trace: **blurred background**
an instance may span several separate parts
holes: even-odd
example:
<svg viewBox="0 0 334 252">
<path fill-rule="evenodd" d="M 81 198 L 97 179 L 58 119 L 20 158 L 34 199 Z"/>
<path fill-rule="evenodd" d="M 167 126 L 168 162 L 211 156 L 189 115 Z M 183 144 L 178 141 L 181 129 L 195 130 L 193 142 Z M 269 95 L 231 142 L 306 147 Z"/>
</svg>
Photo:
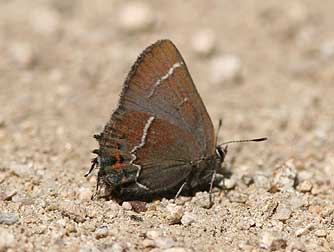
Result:
<svg viewBox="0 0 334 252">
<path fill-rule="evenodd" d="M 333 118 L 332 99 L 334 92 L 334 62 L 333 1 L 323 1 L 321 5 L 315 1 L 205 1 L 102 1 L 0 1 L 0 73 L 0 104 L 1 108 L 0 125 L 1 154 L 5 162 L 22 158 L 40 159 L 39 152 L 50 153 L 46 158 L 60 159 L 59 168 L 67 172 L 68 162 L 73 163 L 73 169 L 83 172 L 92 156 L 88 152 L 97 145 L 91 135 L 102 130 L 115 106 L 124 80 L 132 64 L 143 49 L 159 39 L 168 38 L 174 42 L 182 53 L 215 125 L 221 117 L 224 123 L 220 140 L 269 136 L 271 141 L 265 144 L 266 152 L 256 157 L 249 149 L 245 152 L 246 160 L 285 159 L 298 154 L 306 155 L 304 151 L 328 146 L 333 139 Z"/>
<path fill-rule="evenodd" d="M 91 135 L 102 130 L 115 106 L 124 80 L 132 64 L 143 49 L 159 39 L 168 38 L 175 43 L 183 55 L 197 87 L 215 124 L 222 118 L 224 123 L 220 140 L 268 136 L 272 138 L 265 148 L 272 148 L 276 159 L 287 158 L 311 146 L 326 145 L 333 140 L 333 120 L 332 97 L 334 93 L 334 45 L 333 18 L 334 1 L 322 1 L 321 5 L 316 1 L 252 1 L 115 1 L 104 0 L 92 1 L 80 1 L 41 0 L 37 1 L 0 1 L 0 107 L 0 127 L 1 155 L 3 159 L 18 159 L 23 151 L 35 156 L 36 151 L 49 152 L 62 157 L 69 155 L 67 162 L 75 161 L 75 170 L 82 172 L 90 158 L 88 150 L 97 146 Z M 73 161 L 72 155 L 78 156 L 80 160 Z"/>
<path fill-rule="evenodd" d="M 236 175 L 258 172 L 270 172 L 278 165 L 290 160 L 299 172 L 299 179 L 313 179 L 321 185 L 334 185 L 333 123 L 334 71 L 334 0 L 294 0 L 288 1 L 266 0 L 213 0 L 173 1 L 69 0 L 0 0 L 0 186 L 2 199 L 11 199 L 13 203 L 6 203 L 6 208 L 15 208 L 15 202 L 33 202 L 33 197 L 89 200 L 96 183 L 94 174 L 86 180 L 83 176 L 90 166 L 90 160 L 95 156 L 89 152 L 98 146 L 92 135 L 101 131 L 115 107 L 124 81 L 130 68 L 142 50 L 159 39 L 168 38 L 174 42 L 182 54 L 215 126 L 219 118 L 223 118 L 223 129 L 220 135 L 220 141 L 268 136 L 270 140 L 264 143 L 231 146 L 226 163 Z"/>
</svg>

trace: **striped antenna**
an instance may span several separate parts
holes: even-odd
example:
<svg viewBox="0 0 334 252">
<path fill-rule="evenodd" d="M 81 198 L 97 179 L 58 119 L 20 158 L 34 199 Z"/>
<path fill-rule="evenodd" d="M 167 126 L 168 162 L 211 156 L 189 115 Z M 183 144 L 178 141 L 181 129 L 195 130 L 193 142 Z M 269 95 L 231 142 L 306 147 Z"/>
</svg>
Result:
<svg viewBox="0 0 334 252">
<path fill-rule="evenodd" d="M 220 146 L 233 143 L 237 143 L 250 142 L 260 142 L 265 141 L 269 138 L 265 137 L 264 137 L 262 138 L 249 139 L 245 140 L 238 140 L 228 141 L 220 144 L 219 146 Z"/>
</svg>

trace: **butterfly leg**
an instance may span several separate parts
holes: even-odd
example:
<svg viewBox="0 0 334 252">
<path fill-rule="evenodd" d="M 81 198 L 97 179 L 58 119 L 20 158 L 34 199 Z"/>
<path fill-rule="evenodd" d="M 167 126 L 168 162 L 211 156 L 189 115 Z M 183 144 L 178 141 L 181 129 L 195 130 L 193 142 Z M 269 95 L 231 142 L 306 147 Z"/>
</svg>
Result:
<svg viewBox="0 0 334 252">
<path fill-rule="evenodd" d="M 216 173 L 216 169 L 214 169 L 212 175 L 210 183 L 209 196 L 209 202 L 211 207 L 213 203 L 212 197 L 212 193 L 213 185 L 216 177 L 217 171 Z"/>
<path fill-rule="evenodd" d="M 138 179 L 140 175 L 142 167 L 139 165 L 134 165 L 137 167 L 137 171 L 135 179 L 135 183 L 140 187 L 146 190 L 150 190 L 149 189 L 148 187 L 144 185 L 139 182 L 138 183 Z"/>
<path fill-rule="evenodd" d="M 98 160 L 99 159 L 95 158 L 94 159 L 93 158 L 91 162 L 92 164 L 90 169 L 84 176 L 86 177 L 91 173 L 98 164 Z"/>
<path fill-rule="evenodd" d="M 184 187 L 187 183 L 186 180 L 181 186 L 176 194 L 174 198 L 176 200 L 180 195 Z"/>
</svg>

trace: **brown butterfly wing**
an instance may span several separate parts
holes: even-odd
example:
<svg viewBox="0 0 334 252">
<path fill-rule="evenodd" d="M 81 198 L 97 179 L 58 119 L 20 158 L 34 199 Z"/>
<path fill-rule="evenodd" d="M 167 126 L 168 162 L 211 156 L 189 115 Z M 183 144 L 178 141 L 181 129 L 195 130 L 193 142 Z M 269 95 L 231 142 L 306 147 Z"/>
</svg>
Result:
<svg viewBox="0 0 334 252">
<path fill-rule="evenodd" d="M 141 170 L 138 180 L 152 191 L 176 186 L 188 176 L 191 171 L 189 162 L 213 155 L 215 151 L 215 139 L 213 125 L 202 101 L 195 87 L 182 57 L 172 42 L 168 40 L 161 40 L 149 47 L 140 55 L 129 74 L 123 88 L 118 107 L 114 113 L 101 136 L 100 145 L 101 159 L 111 156 L 120 161 L 112 165 L 112 169 L 124 170 L 133 175 L 140 166 Z M 129 176 L 125 183 L 133 180 L 133 176 Z"/>
</svg>

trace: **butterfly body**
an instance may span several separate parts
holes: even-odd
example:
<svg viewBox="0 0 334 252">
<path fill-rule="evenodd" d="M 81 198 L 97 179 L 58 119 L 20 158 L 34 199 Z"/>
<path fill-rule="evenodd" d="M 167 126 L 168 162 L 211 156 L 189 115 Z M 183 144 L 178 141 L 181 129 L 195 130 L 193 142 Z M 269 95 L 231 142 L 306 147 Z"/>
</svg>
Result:
<svg viewBox="0 0 334 252">
<path fill-rule="evenodd" d="M 212 122 L 196 89 L 182 57 L 172 42 L 168 40 L 161 40 L 148 47 L 139 57 L 133 66 L 124 84 L 119 103 L 117 108 L 101 134 L 95 136 L 99 144 L 99 149 L 94 151 L 98 156 L 92 165 L 99 165 L 98 180 L 98 186 L 104 186 L 110 196 L 121 200 L 138 199 L 150 200 L 157 196 L 174 196 L 182 186 L 182 193 L 191 193 L 202 188 L 207 189 L 214 174 L 220 167 L 224 159 L 226 152 L 216 145 L 216 139 Z"/>
</svg>

